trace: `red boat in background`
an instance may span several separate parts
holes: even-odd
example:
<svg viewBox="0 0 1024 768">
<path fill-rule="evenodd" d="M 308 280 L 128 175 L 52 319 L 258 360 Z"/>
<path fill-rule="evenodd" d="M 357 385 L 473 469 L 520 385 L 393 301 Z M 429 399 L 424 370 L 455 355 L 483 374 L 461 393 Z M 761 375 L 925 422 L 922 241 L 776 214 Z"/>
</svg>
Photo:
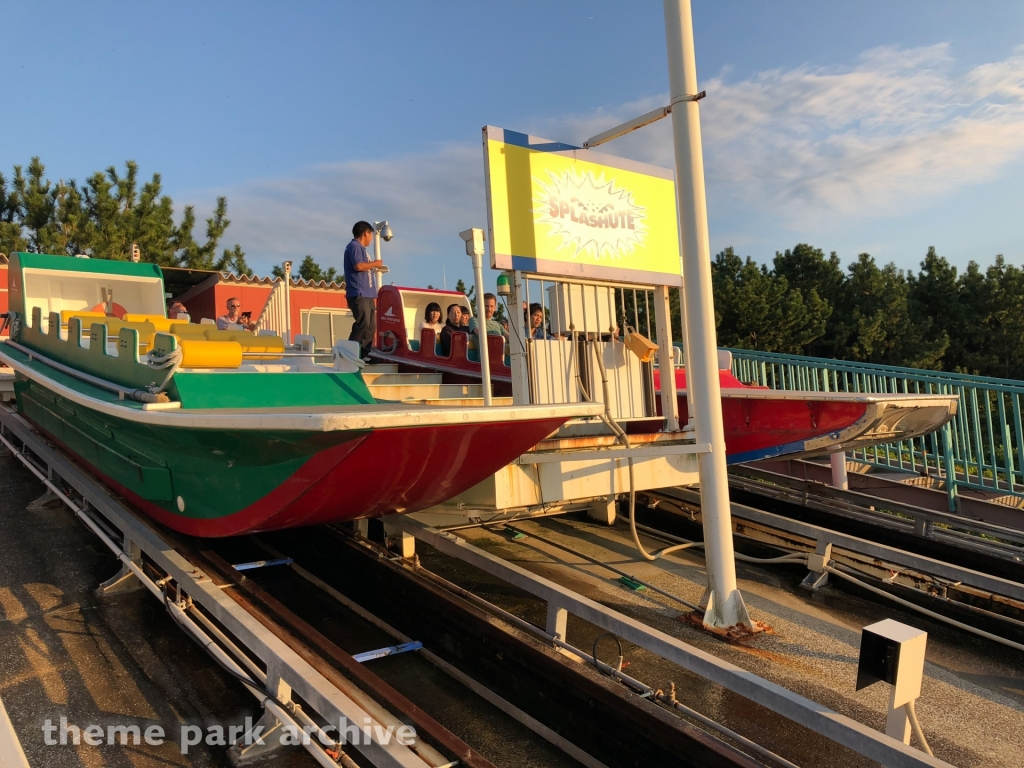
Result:
<svg viewBox="0 0 1024 768">
<path fill-rule="evenodd" d="M 778 390 L 744 384 L 731 373 L 731 355 L 724 351 L 720 354 L 720 381 L 726 446 L 729 464 L 779 457 L 800 458 L 832 454 L 916 437 L 930 433 L 947 422 L 956 412 L 956 399 L 945 395 L 877 394 Z M 476 335 L 455 332 L 449 355 L 444 355 L 432 329 L 421 329 L 427 304 L 437 302 L 444 316 L 450 304 L 457 304 L 472 316 L 470 303 L 463 293 L 388 286 L 379 289 L 376 345 L 371 354 L 378 360 L 398 364 L 402 371 L 442 373 L 444 383 L 480 382 L 481 374 Z M 495 397 L 512 397 L 511 370 L 507 344 L 501 336 L 489 336 L 488 340 L 491 377 Z M 677 367 L 675 371 L 680 422 L 685 423 L 689 417 L 685 368 Z M 654 369 L 654 387 L 660 390 L 660 371 Z"/>
</svg>

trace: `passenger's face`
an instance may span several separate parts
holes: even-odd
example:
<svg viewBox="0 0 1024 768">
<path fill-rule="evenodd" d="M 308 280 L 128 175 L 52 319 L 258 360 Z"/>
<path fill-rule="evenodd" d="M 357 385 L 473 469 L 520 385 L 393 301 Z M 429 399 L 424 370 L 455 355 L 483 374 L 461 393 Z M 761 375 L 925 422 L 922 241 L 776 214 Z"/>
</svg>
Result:
<svg viewBox="0 0 1024 768">
<path fill-rule="evenodd" d="M 456 325 L 460 324 L 461 320 L 461 312 L 460 308 L 456 306 L 451 308 L 448 314 L 448 318 L 451 323 Z"/>
<path fill-rule="evenodd" d="M 531 327 L 534 329 L 541 327 L 543 323 L 543 310 L 539 310 L 534 312 L 531 316 Z"/>
<path fill-rule="evenodd" d="M 441 315 L 440 310 L 431 310 L 429 318 L 429 322 L 433 323 L 437 323 L 439 320 Z"/>
<path fill-rule="evenodd" d="M 496 310 L 496 299 L 485 299 L 485 313 L 486 319 L 490 319 L 495 314 Z"/>
</svg>

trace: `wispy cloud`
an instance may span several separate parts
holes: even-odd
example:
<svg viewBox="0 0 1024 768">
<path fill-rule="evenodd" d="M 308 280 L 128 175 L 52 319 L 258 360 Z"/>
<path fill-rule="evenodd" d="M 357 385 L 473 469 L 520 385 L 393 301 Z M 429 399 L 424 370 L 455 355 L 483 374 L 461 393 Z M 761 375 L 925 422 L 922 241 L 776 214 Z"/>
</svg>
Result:
<svg viewBox="0 0 1024 768">
<path fill-rule="evenodd" d="M 702 83 L 710 95 L 701 104 L 708 191 L 716 206 L 736 208 L 753 218 L 769 216 L 798 228 L 812 222 L 861 220 L 903 214 L 922 207 L 962 187 L 994 180 L 1024 154 L 1024 46 L 1005 59 L 965 70 L 951 56 L 947 44 L 912 49 L 880 48 L 863 53 L 852 66 L 827 68 L 812 65 L 767 71 L 733 83 L 724 75 Z M 391 259 L 416 274 L 418 260 L 458 251 L 454 233 L 484 220 L 482 155 L 478 142 L 466 141 L 394 157 L 317 166 L 288 177 L 256 181 L 227 190 L 234 220 L 232 238 L 268 261 L 307 252 L 339 254 L 352 221 L 359 217 L 388 216 L 401 234 L 388 246 Z M 667 102 L 664 93 L 583 114 L 531 119 L 508 127 L 574 143 Z M 667 120 L 601 147 L 615 153 L 671 168 L 673 162 L 670 126 Z"/>
</svg>

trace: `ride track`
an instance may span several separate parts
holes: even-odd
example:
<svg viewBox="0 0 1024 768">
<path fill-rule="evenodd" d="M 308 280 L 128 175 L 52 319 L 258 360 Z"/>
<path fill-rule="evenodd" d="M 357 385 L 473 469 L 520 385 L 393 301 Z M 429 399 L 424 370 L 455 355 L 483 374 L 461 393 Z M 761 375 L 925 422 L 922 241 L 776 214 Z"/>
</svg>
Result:
<svg viewBox="0 0 1024 768">
<path fill-rule="evenodd" d="M 422 640 L 426 649 L 408 657 L 421 657 L 586 765 L 619 764 L 626 755 L 647 754 L 654 764 L 733 765 L 756 764 L 730 744 L 690 725 L 651 701 L 673 706 L 676 698 L 656 692 L 561 639 L 400 558 L 390 558 L 380 546 L 327 528 L 328 536 L 309 537 L 304 531 L 287 531 L 272 535 L 199 542 L 176 539 L 141 519 L 135 519 L 172 548 L 175 556 L 191 566 L 190 574 L 160 565 L 160 557 L 145 557 L 146 573 L 164 586 L 165 602 L 174 584 L 187 612 L 198 619 L 251 672 L 270 671 L 270 664 L 255 662 L 238 648 L 260 647 L 261 643 L 228 640 L 222 632 L 233 624 L 193 596 L 204 580 L 222 600 L 226 596 L 272 638 L 315 672 L 320 680 L 345 687 L 368 709 L 383 705 L 417 727 L 426 748 L 436 748 L 471 765 L 488 765 L 488 760 L 466 744 L 413 701 L 412 692 L 402 692 L 353 660 L 331 632 L 339 613 L 325 615 L 324 605 L 334 604 L 338 613 L 354 612 L 400 642 Z M 118 523 L 105 523 L 89 509 L 103 511 L 97 492 L 123 512 L 128 512 L 72 466 L 46 453 L 51 450 L 25 422 L 4 409 L 5 437 L 15 436 L 36 455 L 48 455 L 45 463 L 89 502 L 78 506 L 96 519 L 94 531 L 107 531 L 109 545 Z M 250 554 L 286 554 L 296 560 L 287 567 L 240 575 L 228 562 L 248 549 Z M 758 752 L 738 736 L 693 712 L 693 718 L 749 752 Z M 907 763 L 908 752 L 890 753 L 892 765 L 940 765 L 920 754 Z M 559 647 L 619 679 L 619 684 L 566 658 Z M 317 701 L 299 685 L 287 685 L 298 701 Z M 298 610 L 313 591 L 325 598 Z M 427 536 L 440 544 L 450 536 L 436 531 Z M 793 716 L 785 707 L 775 715 L 785 721 Z M 770 764 L 787 762 L 760 754 Z M 586 744 L 586 754 L 572 744 Z"/>
</svg>

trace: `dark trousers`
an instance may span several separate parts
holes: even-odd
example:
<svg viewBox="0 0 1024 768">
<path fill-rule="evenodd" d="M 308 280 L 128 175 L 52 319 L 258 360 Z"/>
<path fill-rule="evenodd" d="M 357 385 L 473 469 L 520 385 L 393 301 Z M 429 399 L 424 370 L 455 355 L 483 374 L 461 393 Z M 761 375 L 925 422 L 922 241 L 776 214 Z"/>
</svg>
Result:
<svg viewBox="0 0 1024 768">
<path fill-rule="evenodd" d="M 362 358 L 367 356 L 373 344 L 376 327 L 376 319 L 375 298 L 354 297 L 347 299 L 354 318 L 354 322 L 348 339 L 356 341 L 360 344 L 360 354 Z"/>
</svg>

